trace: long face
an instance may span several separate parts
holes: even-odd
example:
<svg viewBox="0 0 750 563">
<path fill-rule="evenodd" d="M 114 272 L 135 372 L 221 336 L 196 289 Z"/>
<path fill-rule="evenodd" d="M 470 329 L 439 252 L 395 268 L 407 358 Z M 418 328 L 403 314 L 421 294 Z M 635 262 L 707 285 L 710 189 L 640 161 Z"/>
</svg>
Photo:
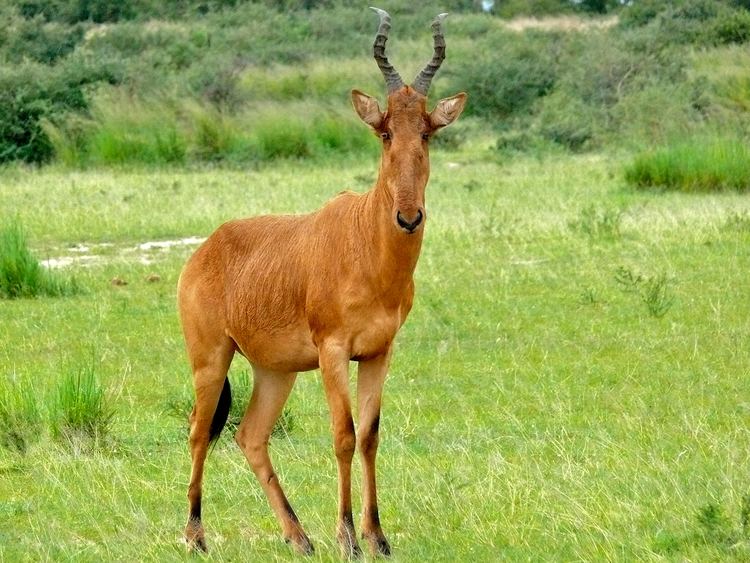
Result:
<svg viewBox="0 0 750 563">
<path fill-rule="evenodd" d="M 391 195 L 393 203 L 392 218 L 394 226 L 408 234 L 416 233 L 424 223 L 426 217 L 425 204 L 425 189 L 430 175 L 429 158 L 429 141 L 436 131 L 454 121 L 460 114 L 465 104 L 466 95 L 462 93 L 439 101 L 432 113 L 426 111 L 426 97 L 409 86 L 404 86 L 389 95 L 387 111 L 381 112 L 375 99 L 356 90 L 352 92 L 353 104 L 361 119 L 370 126 L 382 141 L 382 153 L 380 178 Z"/>
<path fill-rule="evenodd" d="M 437 130 L 455 121 L 463 110 L 466 100 L 466 94 L 462 93 L 440 100 L 430 113 L 426 108 L 426 98 L 431 80 L 445 56 L 445 43 L 442 35 L 441 24 L 446 14 L 439 15 L 433 23 L 435 50 L 432 61 L 417 75 L 412 85 L 405 85 L 385 56 L 385 44 L 390 26 L 390 17 L 385 11 L 374 8 L 380 18 L 380 24 L 373 48 L 375 58 L 383 74 L 389 94 L 386 111 L 381 111 L 377 100 L 357 90 L 352 91 L 353 106 L 360 117 L 381 138 L 383 145 L 379 182 L 387 189 L 393 203 L 391 217 L 395 228 L 407 234 L 416 233 L 424 224 L 426 218 L 425 203 L 425 188 L 429 178 L 429 140 Z"/>
<path fill-rule="evenodd" d="M 423 225 L 426 217 L 424 194 L 430 171 L 428 144 L 433 131 L 425 107 L 425 98 L 410 88 L 406 87 L 389 96 L 387 109 L 381 126 L 377 131 L 383 144 L 381 175 L 393 197 L 392 217 L 396 226 L 408 233 L 413 233 Z"/>
</svg>

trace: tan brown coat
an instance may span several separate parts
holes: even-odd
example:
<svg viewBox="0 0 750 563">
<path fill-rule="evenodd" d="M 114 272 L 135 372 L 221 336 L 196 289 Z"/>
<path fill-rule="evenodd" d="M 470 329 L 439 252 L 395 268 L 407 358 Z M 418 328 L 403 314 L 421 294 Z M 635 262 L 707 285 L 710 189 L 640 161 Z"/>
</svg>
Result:
<svg viewBox="0 0 750 563">
<path fill-rule="evenodd" d="M 429 176 L 428 138 L 438 129 L 455 121 L 465 105 L 465 93 L 439 101 L 432 113 L 426 111 L 426 95 L 411 86 L 397 84 L 389 94 L 386 112 L 381 111 L 376 100 L 356 90 L 351 93 L 357 115 L 382 139 L 383 149 L 378 179 L 367 194 L 342 193 L 312 214 L 296 216 L 267 216 L 231 221 L 218 228 L 188 261 L 180 277 L 178 292 L 179 310 L 194 378 L 196 401 L 191 417 L 190 445 L 193 464 L 189 494 L 190 509 L 185 538 L 191 547 L 206 550 L 201 516 L 201 497 L 203 468 L 209 441 L 217 437 L 226 419 L 231 395 L 226 373 L 236 351 L 245 356 L 254 369 L 253 397 L 235 436 L 279 519 L 285 537 L 299 552 L 311 553 L 312 546 L 281 488 L 270 461 L 267 446 L 270 433 L 299 372 L 320 368 L 331 415 L 339 476 L 339 500 L 337 537 L 346 556 L 359 554 L 351 508 L 351 461 L 357 446 L 363 459 L 363 495 L 362 534 L 374 553 L 388 554 L 391 549 L 381 529 L 376 499 L 375 468 L 382 390 L 394 339 L 412 307 L 414 292 L 413 275 L 421 248 L 426 217 L 424 193 Z M 348 381 L 348 363 L 358 361 L 358 431 L 355 435 Z"/>
</svg>

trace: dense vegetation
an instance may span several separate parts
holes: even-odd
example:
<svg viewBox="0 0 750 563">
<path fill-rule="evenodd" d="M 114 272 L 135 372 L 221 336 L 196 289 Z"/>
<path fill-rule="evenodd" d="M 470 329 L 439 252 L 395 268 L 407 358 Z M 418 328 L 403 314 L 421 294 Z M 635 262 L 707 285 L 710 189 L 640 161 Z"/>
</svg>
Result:
<svg viewBox="0 0 750 563">
<path fill-rule="evenodd" d="M 115 3 L 75 0 L 38 0 L 0 5 L 0 15 L 9 23 L 0 33 L 0 162 L 19 160 L 42 163 L 54 160 L 76 167 L 134 162 L 151 164 L 226 161 L 246 164 L 281 157 L 314 157 L 332 153 L 368 150 L 367 134 L 347 108 L 348 89 L 356 86 L 377 94 L 383 89 L 369 55 L 375 20 L 370 11 L 341 2 L 153 2 Z M 742 141 L 749 131 L 750 86 L 745 73 L 750 57 L 742 46 L 750 39 L 750 13 L 745 2 L 734 0 L 639 0 L 622 7 L 619 2 L 498 2 L 494 14 L 483 14 L 472 1 L 390 2 L 395 26 L 389 49 L 402 72 L 419 67 L 429 55 L 429 21 L 436 12 L 446 7 L 454 13 L 448 23 L 449 59 L 434 95 L 466 90 L 470 95 L 468 114 L 476 117 L 482 133 L 495 138 L 499 155 L 512 151 L 587 151 L 610 147 L 641 148 L 682 136 L 720 131 Z M 607 25 L 567 29 L 513 31 L 500 16 L 555 13 L 610 12 L 618 17 Z M 473 123 L 470 119 L 441 139 L 450 146 L 460 143 Z"/>
</svg>

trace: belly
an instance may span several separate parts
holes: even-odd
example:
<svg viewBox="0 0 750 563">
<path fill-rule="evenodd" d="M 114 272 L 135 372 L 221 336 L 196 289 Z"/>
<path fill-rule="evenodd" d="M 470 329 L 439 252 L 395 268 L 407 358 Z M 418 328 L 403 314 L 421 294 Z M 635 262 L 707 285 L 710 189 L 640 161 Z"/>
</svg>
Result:
<svg viewBox="0 0 750 563">
<path fill-rule="evenodd" d="M 318 352 L 313 342 L 307 324 L 300 323 L 280 329 L 269 331 L 261 331 L 247 332 L 243 334 L 229 334 L 237 344 L 242 354 L 253 364 L 268 370 L 287 373 L 294 372 L 309 371 L 318 367 Z"/>
<path fill-rule="evenodd" d="M 228 334 L 237 344 L 241 353 L 253 364 L 268 370 L 283 372 L 301 372 L 319 368 L 319 353 L 315 341 L 319 342 L 331 338 L 348 345 L 350 360 L 359 361 L 376 357 L 388 351 L 402 323 L 402 308 L 390 309 L 369 307 L 361 310 L 350 309 L 343 316 L 340 312 L 336 316 L 336 322 L 320 324 L 314 340 L 309 320 L 298 317 L 281 324 L 278 318 L 273 322 L 247 322 L 237 325 L 237 330 L 227 330 Z"/>
</svg>

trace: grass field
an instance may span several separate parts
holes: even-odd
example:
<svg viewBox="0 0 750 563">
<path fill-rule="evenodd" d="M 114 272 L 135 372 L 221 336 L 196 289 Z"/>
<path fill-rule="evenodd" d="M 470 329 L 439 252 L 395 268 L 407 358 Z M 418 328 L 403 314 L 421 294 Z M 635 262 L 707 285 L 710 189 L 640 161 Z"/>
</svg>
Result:
<svg viewBox="0 0 750 563">
<path fill-rule="evenodd" d="M 435 152 L 427 195 L 429 215 L 413 313 L 400 334 L 385 393 L 378 467 L 381 517 L 397 561 L 584 560 L 747 560 L 750 556 L 750 340 L 749 291 L 750 199 L 737 193 L 696 194 L 633 190 L 623 180 L 624 157 L 604 155 L 496 158 L 482 146 L 469 144 L 459 153 Z M 62 274 L 74 276 L 84 293 L 68 297 L 0 301 L 0 379 L 5 395 L 31 388 L 41 417 L 49 416 L 59 382 L 76 370 L 91 369 L 105 389 L 114 413 L 107 439 L 93 446 L 61 442 L 44 430 L 25 453 L 0 448 L 0 561 L 189 560 L 180 541 L 186 515 L 189 468 L 186 419 L 190 379 L 175 308 L 175 287 L 180 268 L 194 246 L 139 247 L 144 242 L 205 235 L 227 218 L 269 212 L 307 212 L 344 188 L 366 190 L 375 178 L 376 160 L 344 158 L 311 162 L 283 161 L 254 170 L 193 169 L 61 171 L 13 168 L 0 169 L 0 209 L 19 218 L 39 259 L 79 256 Z M 317 549 L 312 560 L 335 560 L 336 473 L 327 411 L 318 372 L 301 375 L 289 403 L 290 432 L 272 439 L 272 453 L 280 479 Z M 208 460 L 204 493 L 204 519 L 211 560 L 286 560 L 292 558 L 256 480 L 227 431 Z M 236 381 L 247 368 L 238 358 L 229 376 Z M 359 487 L 359 463 L 355 463 L 354 486 Z M 112 286 L 114 276 L 129 284 Z"/>
</svg>

